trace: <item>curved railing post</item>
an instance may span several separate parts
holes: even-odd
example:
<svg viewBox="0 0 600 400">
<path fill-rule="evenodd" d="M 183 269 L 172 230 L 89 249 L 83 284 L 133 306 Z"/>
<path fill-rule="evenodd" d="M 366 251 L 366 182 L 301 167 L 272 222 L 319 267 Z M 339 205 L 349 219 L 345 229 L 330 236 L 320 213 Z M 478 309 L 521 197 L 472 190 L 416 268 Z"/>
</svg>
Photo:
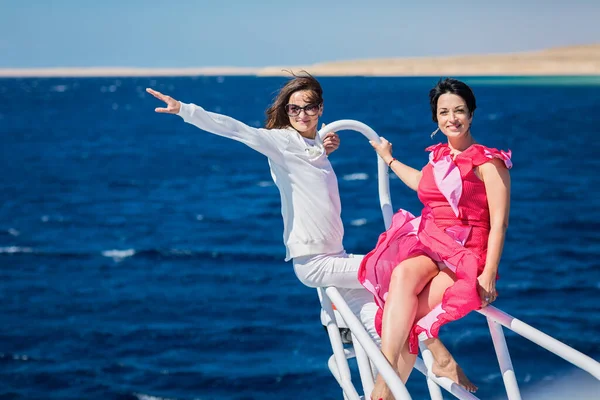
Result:
<svg viewBox="0 0 600 400">
<path fill-rule="evenodd" d="M 384 161 L 379 157 L 377 155 L 378 165 L 378 188 L 380 203 L 386 230 L 388 229 L 391 223 L 393 212 L 389 188 L 388 167 Z M 363 134 L 370 141 L 380 142 L 380 138 L 374 130 L 364 123 L 354 120 L 339 120 L 327 125 L 318 132 L 319 136 L 323 139 L 327 133 L 345 130 L 353 130 Z"/>
</svg>

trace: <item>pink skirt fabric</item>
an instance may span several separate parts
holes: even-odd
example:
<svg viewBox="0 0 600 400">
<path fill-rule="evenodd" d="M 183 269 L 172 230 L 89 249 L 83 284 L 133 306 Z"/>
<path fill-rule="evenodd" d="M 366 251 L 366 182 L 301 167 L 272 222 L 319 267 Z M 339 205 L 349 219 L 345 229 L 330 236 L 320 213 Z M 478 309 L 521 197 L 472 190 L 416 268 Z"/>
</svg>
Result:
<svg viewBox="0 0 600 400">
<path fill-rule="evenodd" d="M 412 327 L 409 339 L 410 353 L 417 354 L 419 335 L 424 334 L 428 338 L 438 337 L 440 327 L 446 323 L 460 318 L 472 311 L 481 307 L 481 302 L 477 289 L 477 278 L 485 263 L 476 252 L 464 247 L 472 228 L 465 225 L 456 225 L 440 228 L 434 221 L 430 210 L 426 207 L 421 217 L 416 217 L 402 209 L 394 215 L 390 228 L 380 235 L 376 248 L 364 257 L 359 270 L 359 280 L 374 296 L 376 302 L 380 308 L 376 322 L 377 331 L 381 334 L 381 322 L 382 312 L 387 296 L 392 272 L 402 261 L 420 255 L 426 255 L 436 262 L 445 264 L 456 274 L 456 282 L 445 292 L 441 303 Z"/>
</svg>

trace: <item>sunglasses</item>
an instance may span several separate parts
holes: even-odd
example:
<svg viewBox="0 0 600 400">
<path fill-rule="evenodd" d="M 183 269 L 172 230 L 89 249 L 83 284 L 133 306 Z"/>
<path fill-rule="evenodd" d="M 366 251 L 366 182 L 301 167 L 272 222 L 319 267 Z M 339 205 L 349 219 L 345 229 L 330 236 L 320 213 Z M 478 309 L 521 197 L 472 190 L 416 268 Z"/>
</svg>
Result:
<svg viewBox="0 0 600 400">
<path fill-rule="evenodd" d="M 309 104 L 303 107 L 296 105 L 292 104 L 288 104 L 285 106 L 285 110 L 288 116 L 294 117 L 299 115 L 303 110 L 307 116 L 313 116 L 317 115 L 320 109 L 321 105 L 320 103 L 316 104 Z"/>
</svg>

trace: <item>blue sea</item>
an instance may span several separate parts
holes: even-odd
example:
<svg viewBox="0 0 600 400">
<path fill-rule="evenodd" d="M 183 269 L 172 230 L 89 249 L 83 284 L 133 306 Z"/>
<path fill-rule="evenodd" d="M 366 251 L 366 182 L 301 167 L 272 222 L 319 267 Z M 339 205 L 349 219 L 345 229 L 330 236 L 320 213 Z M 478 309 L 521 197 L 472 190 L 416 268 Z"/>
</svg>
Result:
<svg viewBox="0 0 600 400">
<path fill-rule="evenodd" d="M 298 282 L 290 263 L 285 263 L 279 198 L 264 157 L 241 144 L 199 130 L 176 117 L 153 112 L 161 103 L 143 91 L 147 86 L 259 127 L 264 119 L 264 110 L 286 78 L 228 77 L 86 78 L 0 79 L 0 132 L 2 143 L 0 175 L 0 399 L 167 399 L 238 400 L 270 398 L 289 399 L 342 399 L 341 392 L 325 364 L 332 351 L 320 320 L 317 293 Z M 472 130 L 479 143 L 513 151 L 511 217 L 500 272 L 498 307 L 600 361 L 600 78 L 464 78 L 473 87 L 478 103 Z M 324 123 L 353 118 L 363 122 L 394 143 L 394 156 L 419 169 L 427 162 L 426 147 L 443 139 L 440 134 L 434 138 L 427 94 L 438 78 L 344 78 L 322 78 L 325 95 Z M 378 204 L 375 154 L 362 134 L 344 130 L 340 149 L 329 157 L 339 178 L 347 252 L 366 253 L 372 248 L 384 227 Z M 503 383 L 485 319 L 476 313 L 443 328 L 441 337 L 479 389 L 481 399 L 505 399 Z M 538 388 L 572 375 L 576 369 L 564 360 L 505 330 L 521 392 L 533 399 Z M 418 198 L 397 179 L 391 180 L 393 206 L 420 213 Z M 414 399 L 427 399 L 425 380 L 415 371 L 408 385 Z M 600 390 L 596 379 L 589 384 Z"/>
</svg>

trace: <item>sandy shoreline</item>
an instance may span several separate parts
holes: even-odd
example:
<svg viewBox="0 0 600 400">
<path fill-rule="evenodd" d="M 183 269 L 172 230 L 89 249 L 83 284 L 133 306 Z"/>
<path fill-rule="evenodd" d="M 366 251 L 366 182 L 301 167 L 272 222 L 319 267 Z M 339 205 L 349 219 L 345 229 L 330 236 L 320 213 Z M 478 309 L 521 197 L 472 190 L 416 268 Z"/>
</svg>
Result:
<svg viewBox="0 0 600 400">
<path fill-rule="evenodd" d="M 52 68 L 30 68 L 0 69 L 0 77 L 109 77 L 118 76 L 122 77 L 147 76 L 203 76 L 236 75 L 273 76 L 287 75 L 283 70 L 297 71 L 304 69 L 316 76 L 535 76 L 600 76 L 600 44 L 554 48 L 540 51 L 503 54 L 454 56 L 440 57 L 399 58 L 355 60 L 321 63 L 311 65 L 279 66 L 256 68 L 222 67 L 188 68 L 132 68 L 128 67 Z"/>
</svg>

